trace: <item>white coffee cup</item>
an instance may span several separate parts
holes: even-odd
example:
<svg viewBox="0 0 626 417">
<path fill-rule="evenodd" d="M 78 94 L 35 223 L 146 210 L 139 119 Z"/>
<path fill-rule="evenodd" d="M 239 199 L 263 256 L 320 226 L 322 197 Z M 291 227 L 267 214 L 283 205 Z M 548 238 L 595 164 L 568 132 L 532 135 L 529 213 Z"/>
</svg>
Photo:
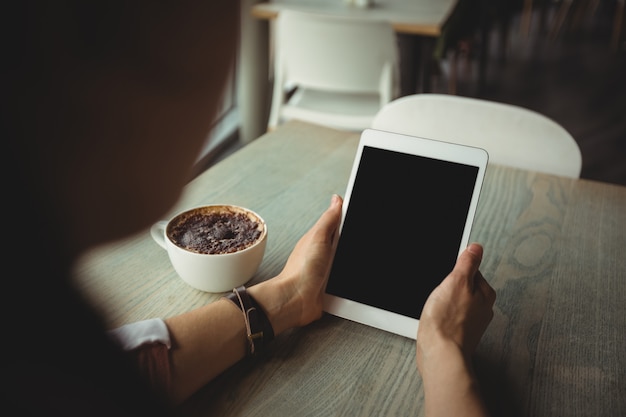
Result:
<svg viewBox="0 0 626 417">
<path fill-rule="evenodd" d="M 251 279 L 258 269 L 263 259 L 267 240 L 267 226 L 264 220 L 256 213 L 248 209 L 234 205 L 222 204 L 218 204 L 193 208 L 178 214 L 168 221 L 160 221 L 154 224 L 151 229 L 151 235 L 156 242 L 167 251 L 170 260 L 178 275 L 189 285 L 200 290 L 214 293 L 225 292 L 244 284 Z M 256 223 L 258 236 L 250 246 L 227 253 L 203 253 L 188 247 L 186 248 L 175 243 L 173 235 L 175 229 L 194 216 L 210 216 L 216 214 L 222 214 L 236 216 L 242 216 Z"/>
</svg>

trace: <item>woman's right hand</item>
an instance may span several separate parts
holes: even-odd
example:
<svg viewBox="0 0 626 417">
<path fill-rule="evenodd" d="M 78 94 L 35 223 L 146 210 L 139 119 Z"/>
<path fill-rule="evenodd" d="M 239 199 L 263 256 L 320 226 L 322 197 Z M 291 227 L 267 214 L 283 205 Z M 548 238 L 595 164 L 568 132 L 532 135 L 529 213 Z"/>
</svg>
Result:
<svg viewBox="0 0 626 417">
<path fill-rule="evenodd" d="M 483 249 L 479 244 L 473 243 L 460 255 L 453 270 L 431 294 L 426 302 L 421 315 L 417 337 L 418 367 L 423 367 L 424 355 L 428 353 L 435 340 L 443 339 L 455 343 L 467 358 L 471 356 L 493 316 L 493 307 L 496 296 L 495 292 L 482 275 L 478 269 L 482 259 Z"/>
<path fill-rule="evenodd" d="M 478 269 L 482 259 L 483 247 L 475 243 L 470 245 L 459 257 L 453 270 L 431 294 L 425 304 L 420 319 L 416 344 L 416 360 L 424 385 L 426 408 L 426 415 L 457 415 L 462 410 L 467 415 L 483 416 L 487 414 L 478 388 L 471 362 L 471 357 L 493 316 L 493 307 L 497 294 L 484 278 Z"/>
</svg>

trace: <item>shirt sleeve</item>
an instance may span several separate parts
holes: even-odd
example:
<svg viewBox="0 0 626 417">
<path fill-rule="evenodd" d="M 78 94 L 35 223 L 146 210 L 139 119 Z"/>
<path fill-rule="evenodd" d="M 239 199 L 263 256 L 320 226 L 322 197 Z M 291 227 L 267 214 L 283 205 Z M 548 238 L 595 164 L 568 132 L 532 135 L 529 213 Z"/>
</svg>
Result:
<svg viewBox="0 0 626 417">
<path fill-rule="evenodd" d="M 109 331 L 109 336 L 122 348 L 135 363 L 141 375 L 145 378 L 156 393 L 160 395 L 167 395 L 171 382 L 170 361 L 169 350 L 171 346 L 171 340 L 168 328 L 163 320 L 158 318 L 128 324 Z"/>
<path fill-rule="evenodd" d="M 154 318 L 124 325 L 115 329 L 109 331 L 109 335 L 125 350 L 133 350 L 145 344 L 162 343 L 169 349 L 171 346 L 171 342 L 168 328 L 163 320 L 159 318 Z"/>
</svg>

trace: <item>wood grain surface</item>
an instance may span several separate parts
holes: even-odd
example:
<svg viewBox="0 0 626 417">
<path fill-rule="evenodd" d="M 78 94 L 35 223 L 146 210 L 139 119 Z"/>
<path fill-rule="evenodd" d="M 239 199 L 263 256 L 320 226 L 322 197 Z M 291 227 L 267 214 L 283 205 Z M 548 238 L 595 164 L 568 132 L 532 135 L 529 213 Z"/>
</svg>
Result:
<svg viewBox="0 0 626 417">
<path fill-rule="evenodd" d="M 497 292 L 495 315 L 474 358 L 487 401 L 495 416 L 626 416 L 626 227 L 626 187 L 584 180 L 574 180 L 497 166 L 489 166 L 471 237 L 486 247 L 481 271 Z M 327 315 L 311 325 L 279 336 L 264 356 L 239 363 L 212 382 L 179 409 L 181 416 L 231 415 L 236 416 L 416 416 L 424 415 L 421 379 L 415 365 L 415 346 L 412 340 Z M 178 204 L 166 218 L 181 210 L 204 204 L 231 203 L 248 207 L 266 218 L 269 230 L 267 251 L 260 269 L 248 286 L 278 274 L 296 242 L 326 208 L 333 193 L 344 194 L 359 135 L 292 121 L 246 146 L 190 182 Z M 206 294 L 190 287 L 177 277 L 163 249 L 145 231 L 124 241 L 114 243 L 88 253 L 76 268 L 77 281 L 113 326 L 146 318 L 171 316 L 216 300 L 221 294 Z"/>
</svg>

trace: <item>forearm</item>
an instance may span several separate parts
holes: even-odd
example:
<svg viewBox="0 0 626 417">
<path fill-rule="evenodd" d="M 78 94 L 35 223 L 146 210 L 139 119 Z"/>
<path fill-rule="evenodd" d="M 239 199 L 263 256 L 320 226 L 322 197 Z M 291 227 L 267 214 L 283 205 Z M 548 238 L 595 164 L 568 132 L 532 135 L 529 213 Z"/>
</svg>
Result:
<svg viewBox="0 0 626 417">
<path fill-rule="evenodd" d="M 245 327 L 241 311 L 231 302 L 227 300 L 220 300 L 181 315 L 165 319 L 172 341 L 172 346 L 170 350 L 170 363 L 171 375 L 170 398 L 176 403 L 180 403 L 225 370 L 243 358 L 246 354 L 247 340 Z"/>
<path fill-rule="evenodd" d="M 299 240 L 279 275 L 248 288 L 248 293 L 259 305 L 271 323 L 274 335 L 278 335 L 290 328 L 304 326 L 321 317 L 323 295 L 341 218 L 341 197 L 334 195 L 330 206 L 311 229 Z M 245 356 L 249 345 L 244 318 L 241 310 L 231 300 L 220 300 L 194 311 L 166 320 L 172 340 L 172 347 L 170 351 L 171 365 L 171 396 L 174 401 L 181 402 L 211 380 Z"/>
<path fill-rule="evenodd" d="M 172 347 L 170 351 L 172 380 L 170 396 L 175 403 L 180 403 L 224 371 L 245 357 L 248 347 L 246 328 L 242 312 L 233 302 L 223 299 L 186 313 L 165 320 L 172 339 Z M 276 336 L 287 329 L 295 326 L 294 317 L 297 317 L 297 305 L 279 280 L 273 279 L 248 288 L 248 292 L 261 306 L 267 314 Z"/>
<path fill-rule="evenodd" d="M 451 416 L 463 416 L 480 417 L 489 416 L 483 401 L 478 381 L 476 379 L 469 359 L 464 358 L 457 346 L 447 346 L 439 348 L 425 360 L 425 364 L 421 370 L 425 396 L 426 417 Z"/>
</svg>

